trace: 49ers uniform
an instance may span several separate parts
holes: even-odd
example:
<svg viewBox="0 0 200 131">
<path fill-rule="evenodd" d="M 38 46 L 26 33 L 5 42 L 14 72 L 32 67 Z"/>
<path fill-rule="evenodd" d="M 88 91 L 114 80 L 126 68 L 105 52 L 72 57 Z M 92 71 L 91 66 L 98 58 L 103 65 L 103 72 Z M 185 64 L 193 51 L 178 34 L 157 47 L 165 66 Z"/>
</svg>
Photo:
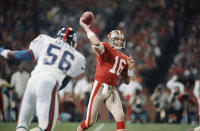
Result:
<svg viewBox="0 0 200 131">
<path fill-rule="evenodd" d="M 95 79 L 92 85 L 92 86 L 89 103 L 87 111 L 87 116 L 85 121 L 81 123 L 82 130 L 83 129 L 85 129 L 92 125 L 96 120 L 99 109 L 101 105 L 105 102 L 106 106 L 108 109 L 113 115 L 116 121 L 123 121 L 124 119 L 124 114 L 120 98 L 115 86 L 116 86 L 119 76 L 122 72 L 127 72 L 128 68 L 128 57 L 124 54 L 112 48 L 108 43 L 104 42 L 99 49 L 99 47 L 97 48 L 102 52 L 100 53 L 96 53 L 97 64 L 96 67 Z M 94 51 L 95 49 L 97 47 L 94 47 Z M 125 125 L 121 125 L 124 126 L 125 129 Z"/>
</svg>

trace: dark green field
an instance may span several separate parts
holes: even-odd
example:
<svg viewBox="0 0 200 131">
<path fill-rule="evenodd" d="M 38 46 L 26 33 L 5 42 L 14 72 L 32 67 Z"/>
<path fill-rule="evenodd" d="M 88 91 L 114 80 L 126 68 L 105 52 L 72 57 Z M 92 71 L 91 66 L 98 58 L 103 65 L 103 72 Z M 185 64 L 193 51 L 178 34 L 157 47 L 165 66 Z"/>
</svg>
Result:
<svg viewBox="0 0 200 131">
<path fill-rule="evenodd" d="M 188 125 L 170 124 L 126 124 L 127 130 L 130 131 L 188 131 L 186 130 L 197 126 L 198 125 Z M 115 131 L 115 123 L 103 123 L 98 122 L 100 123 L 96 123 L 92 128 L 88 129 L 88 131 Z M 76 131 L 76 129 L 79 123 L 57 123 L 54 131 Z M 14 123 L 0 123 L 0 131 L 15 131 L 15 128 L 16 124 Z M 33 124 L 31 124 L 30 128 L 37 126 L 37 124 L 35 123 Z"/>
</svg>

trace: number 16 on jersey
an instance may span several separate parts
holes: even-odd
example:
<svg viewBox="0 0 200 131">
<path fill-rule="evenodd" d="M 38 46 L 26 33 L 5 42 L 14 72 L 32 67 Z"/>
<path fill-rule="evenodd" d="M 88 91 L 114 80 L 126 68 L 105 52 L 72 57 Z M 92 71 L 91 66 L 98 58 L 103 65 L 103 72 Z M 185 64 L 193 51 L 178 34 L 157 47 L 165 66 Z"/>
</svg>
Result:
<svg viewBox="0 0 200 131">
<path fill-rule="evenodd" d="M 120 59 L 119 61 L 119 56 L 116 56 L 115 58 L 115 62 L 113 67 L 114 68 L 110 69 L 109 73 L 110 72 L 117 75 L 118 77 L 122 71 L 124 67 L 123 68 L 123 64 L 126 64 L 126 61 L 124 59 Z M 118 64 L 119 63 L 118 69 L 116 69 Z"/>
</svg>

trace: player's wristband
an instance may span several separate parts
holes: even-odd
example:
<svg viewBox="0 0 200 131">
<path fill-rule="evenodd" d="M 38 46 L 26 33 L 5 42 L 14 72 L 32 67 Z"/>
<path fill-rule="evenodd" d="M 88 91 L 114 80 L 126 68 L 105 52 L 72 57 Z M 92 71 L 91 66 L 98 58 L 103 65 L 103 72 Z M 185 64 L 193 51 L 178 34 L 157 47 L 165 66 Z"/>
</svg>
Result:
<svg viewBox="0 0 200 131">
<path fill-rule="evenodd" d="M 133 75 L 133 69 L 128 69 L 128 74 L 126 74 L 130 77 L 134 76 Z"/>
<path fill-rule="evenodd" d="M 2 56 L 7 59 L 8 57 L 8 52 L 11 50 L 5 49 L 1 52 L 1 56 Z"/>
<path fill-rule="evenodd" d="M 88 31 L 90 32 L 87 32 L 87 37 L 90 38 L 95 35 L 92 31 Z"/>
</svg>

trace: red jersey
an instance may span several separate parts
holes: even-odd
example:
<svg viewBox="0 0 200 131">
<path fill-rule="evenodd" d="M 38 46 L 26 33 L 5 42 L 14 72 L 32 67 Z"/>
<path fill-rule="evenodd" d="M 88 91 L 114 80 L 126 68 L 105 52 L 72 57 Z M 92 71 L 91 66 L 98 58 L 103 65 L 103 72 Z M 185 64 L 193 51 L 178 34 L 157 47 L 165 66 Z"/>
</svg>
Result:
<svg viewBox="0 0 200 131">
<path fill-rule="evenodd" d="M 118 79 L 119 76 L 122 71 L 123 71 L 127 72 L 128 68 L 128 57 L 124 54 L 112 48 L 108 43 L 104 42 L 103 44 L 104 46 L 104 50 L 103 54 L 100 55 L 96 54 L 97 63 L 96 67 L 95 80 L 99 81 L 99 82 L 108 84 L 109 85 L 116 86 Z"/>
</svg>

